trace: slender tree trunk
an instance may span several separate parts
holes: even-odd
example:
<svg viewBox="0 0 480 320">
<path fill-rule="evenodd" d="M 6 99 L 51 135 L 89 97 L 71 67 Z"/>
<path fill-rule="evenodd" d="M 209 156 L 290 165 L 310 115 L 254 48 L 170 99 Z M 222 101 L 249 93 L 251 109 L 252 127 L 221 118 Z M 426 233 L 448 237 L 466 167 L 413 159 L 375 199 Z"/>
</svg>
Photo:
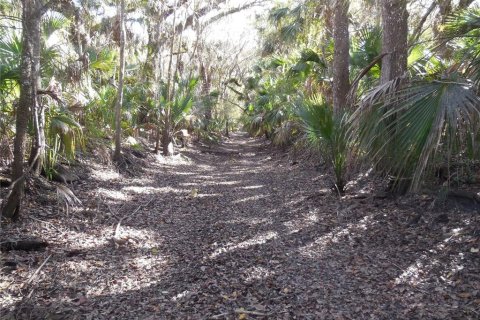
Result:
<svg viewBox="0 0 480 320">
<path fill-rule="evenodd" d="M 382 23 L 383 27 L 382 42 L 382 53 L 386 53 L 382 60 L 381 79 L 381 83 L 387 82 L 397 77 L 403 76 L 407 69 L 408 45 L 407 47 L 408 27 L 407 21 L 408 17 L 408 13 L 406 8 L 407 0 L 383 0 L 382 5 Z"/>
<path fill-rule="evenodd" d="M 152 39 L 153 66 L 154 84 L 153 82 L 154 100 L 155 108 L 158 112 L 161 108 L 160 98 L 161 96 L 161 88 L 160 84 L 161 76 L 161 47 L 160 43 L 161 27 L 161 18 L 157 16 L 157 21 L 155 24 L 154 31 L 155 39 Z M 160 125 L 161 117 L 162 116 L 158 115 L 155 120 L 156 121 L 155 140 L 155 154 L 158 154 L 160 148 L 161 130 Z M 159 114 L 159 112 L 156 113 Z"/>
<path fill-rule="evenodd" d="M 165 115 L 165 121 L 162 132 L 162 147 L 163 155 L 165 156 L 169 156 L 173 155 L 174 150 L 173 149 L 172 137 L 171 130 L 171 124 L 169 118 L 170 120 L 170 114 L 167 109 L 167 111 Z"/>
<path fill-rule="evenodd" d="M 172 73 L 173 55 L 175 40 L 176 40 L 175 32 L 173 32 L 172 35 L 170 47 L 169 59 L 167 77 L 167 103 L 164 112 L 164 122 L 162 130 L 162 152 L 164 156 L 168 156 L 173 155 L 172 130 L 171 108 L 171 104 L 174 98 L 175 85 L 174 76 Z M 174 12 L 173 21 L 173 27 L 176 23 L 176 15 Z"/>
<path fill-rule="evenodd" d="M 333 93 L 334 111 L 337 113 L 346 107 L 347 101 L 347 95 L 350 88 L 349 73 L 349 22 L 348 18 L 349 0 L 337 0 L 335 5 L 334 18 L 334 50 L 333 73 Z"/>
<path fill-rule="evenodd" d="M 20 97 L 16 113 L 16 133 L 14 141 L 14 161 L 12 167 L 12 188 L 6 199 L 2 209 L 2 215 L 9 218 L 18 219 L 21 211 L 21 202 L 24 192 L 25 177 L 24 172 L 25 140 L 29 117 L 31 110 L 36 110 L 36 104 L 38 84 L 38 80 L 40 72 L 40 64 L 39 55 L 41 28 L 40 30 L 42 0 L 23 0 L 22 3 L 22 44 L 21 67 Z"/>
<path fill-rule="evenodd" d="M 45 110 L 43 106 L 39 103 L 37 95 L 35 106 L 32 113 L 32 118 L 34 130 L 34 137 L 31 150 L 29 161 L 29 165 L 32 169 L 32 173 L 37 176 L 41 173 L 44 164 L 46 144 L 45 129 Z"/>
<path fill-rule="evenodd" d="M 29 160 L 29 164 L 33 174 L 37 176 L 40 175 L 44 162 L 46 145 L 45 130 L 45 112 L 44 108 L 40 103 L 37 91 L 40 86 L 40 62 L 39 58 L 41 53 L 41 21 L 36 22 L 36 27 L 35 36 L 38 40 L 33 42 L 32 44 L 35 56 L 37 60 L 36 63 L 38 66 L 38 72 L 35 81 L 35 102 L 32 104 L 31 115 L 34 131 L 34 136 Z"/>
<path fill-rule="evenodd" d="M 200 76 L 202 80 L 202 92 L 204 103 L 205 112 L 204 110 L 205 123 L 204 128 L 206 131 L 213 117 L 212 114 L 212 97 L 209 95 L 211 87 L 211 76 L 210 71 L 208 65 L 207 67 L 202 61 L 200 64 Z"/>
<path fill-rule="evenodd" d="M 125 0 L 120 0 L 119 10 L 120 28 L 120 58 L 119 79 L 118 83 L 117 96 L 115 108 L 115 148 L 113 157 L 114 161 L 119 161 L 121 157 L 121 113 L 123 102 L 124 73 L 125 71 L 125 16 Z"/>
</svg>

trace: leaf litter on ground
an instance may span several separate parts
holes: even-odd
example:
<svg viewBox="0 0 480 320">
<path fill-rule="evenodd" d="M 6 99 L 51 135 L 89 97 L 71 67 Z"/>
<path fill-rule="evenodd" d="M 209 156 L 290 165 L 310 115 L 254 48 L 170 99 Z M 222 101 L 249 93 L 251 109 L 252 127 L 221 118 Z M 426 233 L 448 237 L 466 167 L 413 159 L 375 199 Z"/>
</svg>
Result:
<svg viewBox="0 0 480 320">
<path fill-rule="evenodd" d="M 181 155 L 171 158 L 150 156 L 142 161 L 142 174 L 119 175 L 111 166 L 94 163 L 88 177 L 69 186 L 83 205 L 68 212 L 58 211 L 54 200 L 46 199 L 40 204 L 34 194 L 28 195 L 24 218 L 16 224 L 3 225 L 0 242 L 32 236 L 50 242 L 45 251 L 2 251 L 0 282 L 0 319 L 334 319 L 478 319 L 480 311 L 480 248 L 479 214 L 452 208 L 440 209 L 431 207 L 433 199 L 427 195 L 416 195 L 393 198 L 379 194 L 372 178 L 361 189 L 353 187 L 341 199 L 329 190 L 330 180 L 309 161 L 295 160 L 295 164 L 283 153 L 271 148 L 265 141 L 238 133 L 211 149 L 193 146 L 181 151 Z M 437 219 L 445 214 L 447 219 Z"/>
</svg>

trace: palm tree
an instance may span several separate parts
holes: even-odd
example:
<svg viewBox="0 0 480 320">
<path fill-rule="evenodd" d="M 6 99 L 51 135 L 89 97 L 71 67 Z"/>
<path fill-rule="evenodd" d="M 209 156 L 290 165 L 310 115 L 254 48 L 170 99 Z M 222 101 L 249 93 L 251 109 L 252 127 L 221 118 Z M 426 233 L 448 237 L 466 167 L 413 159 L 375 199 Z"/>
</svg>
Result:
<svg viewBox="0 0 480 320">
<path fill-rule="evenodd" d="M 480 9 L 470 9 L 458 13 L 448 18 L 444 30 L 446 36 L 451 38 L 450 45 L 459 47 L 457 59 L 462 63 L 454 63 L 448 68 L 439 69 L 432 68 L 431 72 L 410 79 L 399 86 L 399 79 L 392 80 L 372 89 L 363 99 L 359 108 L 353 115 L 351 120 L 355 127 L 361 145 L 375 163 L 382 163 L 383 169 L 399 178 L 406 179 L 407 184 L 399 187 L 415 191 L 419 189 L 428 165 L 434 163 L 435 155 L 441 154 L 449 163 L 455 156 L 466 156 L 469 148 L 478 156 L 478 145 L 475 140 L 478 136 L 480 121 L 480 100 L 478 96 L 478 74 L 480 48 L 477 41 L 480 34 Z M 439 61 L 434 56 L 432 61 Z"/>
<path fill-rule="evenodd" d="M 25 153 L 25 140 L 30 110 L 36 110 L 38 80 L 40 73 L 40 60 L 41 16 L 41 12 L 43 5 L 42 1 L 28 0 L 23 0 L 22 23 L 23 32 L 22 37 L 20 96 L 16 116 L 16 133 L 14 141 L 14 159 L 12 169 L 12 176 L 13 184 L 2 210 L 2 216 L 16 220 L 19 216 L 21 211 L 21 200 L 23 196 L 25 179 L 23 166 Z"/>
</svg>

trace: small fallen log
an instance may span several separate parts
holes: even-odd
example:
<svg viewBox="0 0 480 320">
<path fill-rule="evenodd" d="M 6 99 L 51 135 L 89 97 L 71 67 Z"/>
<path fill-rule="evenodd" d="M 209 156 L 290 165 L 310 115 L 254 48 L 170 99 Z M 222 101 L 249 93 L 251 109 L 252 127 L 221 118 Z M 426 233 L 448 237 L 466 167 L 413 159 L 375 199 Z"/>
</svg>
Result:
<svg viewBox="0 0 480 320">
<path fill-rule="evenodd" d="M 37 251 L 44 250 L 49 244 L 48 242 L 40 240 L 18 240 L 16 241 L 9 241 L 1 242 L 0 245 L 0 251 L 5 252 L 13 250 L 30 251 Z"/>
</svg>

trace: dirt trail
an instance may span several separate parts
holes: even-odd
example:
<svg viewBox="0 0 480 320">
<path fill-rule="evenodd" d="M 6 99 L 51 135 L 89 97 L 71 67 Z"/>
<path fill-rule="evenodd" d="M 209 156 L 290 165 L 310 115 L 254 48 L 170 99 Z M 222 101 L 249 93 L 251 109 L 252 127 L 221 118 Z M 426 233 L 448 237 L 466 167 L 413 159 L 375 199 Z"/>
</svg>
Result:
<svg viewBox="0 0 480 320">
<path fill-rule="evenodd" d="M 249 138 L 242 134 L 234 134 L 229 140 L 216 147 L 191 148 L 170 160 L 160 158 L 146 166 L 141 177 L 125 179 L 105 170 L 97 170 L 85 184 L 73 186 L 86 207 L 67 216 L 63 214 L 48 215 L 49 207 L 44 207 L 45 214 L 34 213 L 35 220 L 26 219 L 22 225 L 6 227 L 6 235 L 27 230 L 53 243 L 45 253 L 9 252 L 4 259 L 18 262 L 21 268 L 4 275 L 2 283 L 10 283 L 2 300 L 2 314 L 21 319 L 374 319 L 405 319 L 476 318 L 480 305 L 478 267 L 478 216 L 469 212 L 451 216 L 448 224 L 434 224 L 434 213 L 412 226 L 409 222 L 419 208 L 420 204 L 373 198 L 339 200 L 326 189 L 329 183 L 326 178 L 308 166 L 292 165 L 283 157 L 273 154 L 263 141 Z M 118 220 L 123 218 L 118 235 L 126 242 L 119 245 L 111 241 Z M 50 257 L 33 281 L 24 285 L 45 259 Z"/>
</svg>

